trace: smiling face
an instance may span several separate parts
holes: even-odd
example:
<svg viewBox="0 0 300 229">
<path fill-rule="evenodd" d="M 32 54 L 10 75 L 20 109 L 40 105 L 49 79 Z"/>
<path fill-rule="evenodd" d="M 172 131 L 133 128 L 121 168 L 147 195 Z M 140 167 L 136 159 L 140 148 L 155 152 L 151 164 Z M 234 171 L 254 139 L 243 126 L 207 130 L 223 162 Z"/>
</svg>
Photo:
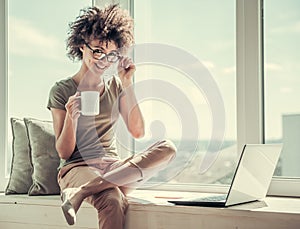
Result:
<svg viewBox="0 0 300 229">
<path fill-rule="evenodd" d="M 101 40 L 92 40 L 92 41 L 85 45 L 81 48 L 83 56 L 82 61 L 82 63 L 86 66 L 87 70 L 94 74 L 99 75 L 100 75 L 108 68 L 112 65 L 112 63 L 107 61 L 107 57 L 103 54 L 116 54 L 118 53 L 116 44 L 112 41 L 104 42 L 99 41 Z M 103 57 L 104 58 L 100 58 L 98 57 Z"/>
</svg>

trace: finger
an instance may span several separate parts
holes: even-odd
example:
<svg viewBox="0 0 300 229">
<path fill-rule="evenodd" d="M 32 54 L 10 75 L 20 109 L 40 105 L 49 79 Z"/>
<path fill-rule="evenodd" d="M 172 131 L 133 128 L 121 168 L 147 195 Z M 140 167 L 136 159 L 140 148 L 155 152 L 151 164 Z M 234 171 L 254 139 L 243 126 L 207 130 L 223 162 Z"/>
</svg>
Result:
<svg viewBox="0 0 300 229">
<path fill-rule="evenodd" d="M 74 115 L 74 119 L 78 119 L 79 118 L 81 113 L 79 112 Z"/>
<path fill-rule="evenodd" d="M 75 110 L 75 109 L 79 109 L 79 103 L 80 102 L 76 101 L 72 104 L 72 109 Z"/>
<path fill-rule="evenodd" d="M 80 92 L 77 91 L 72 97 L 71 95 L 72 100 L 78 100 L 80 97 L 81 99 Z"/>
<path fill-rule="evenodd" d="M 78 109 L 76 110 L 72 113 L 72 117 L 75 119 L 79 118 L 79 117 L 81 114 L 80 110 Z"/>
<path fill-rule="evenodd" d="M 70 111 L 72 119 L 73 118 L 79 117 L 80 113 L 79 104 L 75 104 L 71 107 Z"/>
<path fill-rule="evenodd" d="M 74 105 L 76 107 L 79 107 L 80 101 L 79 102 L 78 97 L 74 98 L 76 97 L 70 96 L 68 101 L 65 106 L 66 110 L 70 112 L 71 113 L 73 109 Z"/>
<path fill-rule="evenodd" d="M 125 75 L 129 76 L 126 78 L 130 78 L 128 77 L 132 76 L 136 69 L 135 64 L 134 66 L 133 64 L 129 66 L 126 70 L 127 70 L 127 74 Z"/>
<path fill-rule="evenodd" d="M 123 57 L 120 62 L 120 67 L 125 69 L 129 68 L 130 65 L 134 63 L 133 62 L 131 58 L 129 57 Z"/>
<path fill-rule="evenodd" d="M 129 65 L 133 65 L 133 60 L 132 62 L 131 58 L 127 57 L 126 59 L 125 57 L 124 64 L 124 68 L 127 69 L 131 66 Z"/>
<path fill-rule="evenodd" d="M 79 101 L 79 100 L 81 97 L 79 93 L 80 92 L 76 92 L 74 95 L 69 97 L 69 102 L 72 103 Z"/>
<path fill-rule="evenodd" d="M 124 64 L 124 61 L 125 57 L 121 57 L 119 61 L 118 69 L 119 68 L 123 68 Z"/>
<path fill-rule="evenodd" d="M 76 100 L 74 97 L 70 96 L 65 106 L 65 107 L 69 107 L 73 105 L 73 104 Z"/>
<path fill-rule="evenodd" d="M 75 104 L 79 104 L 79 101 L 73 98 L 70 98 L 65 107 L 67 108 L 65 109 L 70 109 L 68 110 L 72 109 L 72 108 Z"/>
</svg>

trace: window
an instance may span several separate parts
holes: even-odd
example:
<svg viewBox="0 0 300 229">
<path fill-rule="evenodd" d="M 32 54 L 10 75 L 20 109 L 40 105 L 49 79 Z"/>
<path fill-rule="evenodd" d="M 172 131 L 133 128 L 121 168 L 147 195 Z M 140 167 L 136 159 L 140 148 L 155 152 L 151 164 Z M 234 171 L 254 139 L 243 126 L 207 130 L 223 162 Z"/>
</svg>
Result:
<svg viewBox="0 0 300 229">
<path fill-rule="evenodd" d="M 46 119 L 51 119 L 51 114 L 46 108 L 48 96 L 48 92 L 55 81 L 74 73 L 79 68 L 79 63 L 73 63 L 66 57 L 66 46 L 65 42 L 67 35 L 68 23 L 74 20 L 81 8 L 91 5 L 91 1 L 78 0 L 60 1 L 49 1 L 43 2 L 35 0 L 31 0 L 24 2 L 13 0 L 9 2 L 9 26 L 9 67 L 8 71 L 9 75 L 9 102 L 9 117 L 21 117 L 28 116 Z"/>
<path fill-rule="evenodd" d="M 265 72 L 265 142 L 282 142 L 284 146 L 280 162 L 278 166 L 276 175 L 282 177 L 300 177 L 300 167 L 298 162 L 300 161 L 300 106 L 299 102 L 300 94 L 300 69 L 299 65 L 300 55 L 300 47 L 299 43 L 300 37 L 300 2 L 295 0 L 280 1 L 278 0 L 264 0 L 264 36 L 265 58 L 264 66 Z"/>
<path fill-rule="evenodd" d="M 32 0 L 24 1 L 10 0 L 7 7 L 8 17 L 8 24 L 7 28 L 8 38 L 8 118 L 6 122 L 8 134 L 7 135 L 7 148 L 5 156 L 6 164 L 6 176 L 8 176 L 10 170 L 11 150 L 11 136 L 9 118 L 14 117 L 20 118 L 27 117 L 32 117 L 47 120 L 51 120 L 51 114 L 46 107 L 49 91 L 51 87 L 55 82 L 72 74 L 79 68 L 78 63 L 72 63 L 66 56 L 66 47 L 65 42 L 67 35 L 68 23 L 74 20 L 81 8 L 92 5 L 92 1 L 77 0 L 59 1 L 44 1 Z"/>
<path fill-rule="evenodd" d="M 299 154 L 292 154 L 299 151 L 298 141 L 293 140 L 299 135 L 299 106 L 297 102 L 299 66 L 295 64 L 299 58 L 299 4 L 297 0 L 281 1 L 277 0 L 253 1 L 244 0 L 228 1 L 206 0 L 185 2 L 175 1 L 119 0 L 122 6 L 130 10 L 135 19 L 136 31 L 136 43 L 142 47 L 155 48 L 144 43 L 154 42 L 166 51 L 167 46 L 176 51 L 183 51 L 184 55 L 190 54 L 202 63 L 209 72 L 223 98 L 226 117 L 226 125 L 223 148 L 220 155 L 228 155 L 231 159 L 219 157 L 219 162 L 228 167 L 234 162 L 232 152 L 238 152 L 244 143 L 275 142 L 283 142 L 285 146 L 283 154 L 270 188 L 270 193 L 276 195 L 287 195 L 300 196 L 299 166 L 293 166 L 299 159 Z M 6 166 L 0 166 L 0 190 L 5 189 L 10 154 L 6 151 L 10 149 L 8 136 L 9 116 L 23 117 L 27 115 L 50 120 L 50 114 L 45 108 L 49 87 L 53 82 L 74 72 L 78 66 L 70 62 L 65 56 L 65 49 L 62 45 L 66 37 L 67 25 L 84 5 L 92 5 L 91 1 L 45 1 L 41 7 L 40 2 L 31 0 L 23 2 L 0 0 L 0 7 L 0 126 L 0 159 Z M 191 102 L 188 110 L 196 114 L 198 136 L 186 134 L 188 141 L 182 141 L 182 114 L 181 104 L 161 96 L 156 99 L 150 94 L 140 93 L 144 98 L 141 102 L 142 109 L 146 114 L 147 134 L 145 139 L 135 142 L 135 151 L 141 150 L 157 139 L 163 137 L 179 140 L 190 145 L 188 140 L 199 140 L 199 144 L 196 152 L 207 149 L 207 140 L 212 134 L 212 121 L 211 108 L 205 92 L 199 88 L 194 80 L 178 68 L 168 65 L 160 65 L 156 62 L 148 63 L 136 56 L 139 63 L 136 75 L 137 89 L 143 89 L 143 82 L 147 82 L 147 92 L 151 89 L 155 92 L 155 85 L 164 85 L 167 92 L 175 90 Z M 192 185 L 196 182 L 201 185 L 206 184 L 228 184 L 231 178 L 230 172 L 220 180 L 215 175 L 223 172 L 209 174 L 216 167 L 217 162 L 205 173 L 192 181 L 190 174 L 199 171 L 188 165 L 176 176 L 163 178 L 173 184 L 173 189 L 177 188 L 176 184 L 187 184 L 184 190 L 193 190 Z M 26 28 L 24 39 L 12 36 L 22 32 L 21 28 Z M 96 5 L 112 2 L 111 0 L 94 0 Z M 264 25 L 261 20 L 262 5 L 264 9 Z M 165 182 L 160 177 L 155 177 L 153 181 Z M 127 148 L 126 141 L 120 138 L 120 142 Z M 159 57 L 164 57 L 165 53 L 156 52 Z M 200 160 L 196 157 L 192 160 L 200 164 Z M 217 190 L 215 185 L 208 191 Z M 36 111 L 36 107 L 42 107 L 41 111 Z M 191 150 L 184 146 L 190 152 L 194 152 L 195 147 Z M 191 157 L 183 158 L 186 163 Z M 30 34 L 35 34 L 33 38 L 29 39 Z M 39 8 L 48 8 L 41 12 Z M 53 23 L 57 19 L 61 23 Z M 237 150 L 231 150 L 236 145 Z M 264 82 L 262 77 L 264 71 Z"/>
<path fill-rule="evenodd" d="M 170 167 L 151 180 L 173 184 L 183 183 L 193 185 L 198 184 L 229 184 L 233 175 L 237 155 L 236 138 L 236 116 L 235 41 L 235 1 L 205 0 L 185 2 L 181 1 L 135 0 L 134 5 L 135 32 L 136 44 L 134 56 L 138 65 L 136 73 L 136 90 L 137 96 L 140 100 L 140 105 L 145 117 L 146 129 L 146 136 L 142 139 L 135 142 L 135 151 L 139 152 L 157 140 L 163 138 L 171 139 L 178 148 L 177 157 Z M 204 160 L 206 154 L 210 154 L 209 144 L 217 145 L 219 140 L 221 149 L 216 161 L 212 166 Z M 213 131 L 224 119 L 225 129 L 220 128 L 217 134 Z M 215 102 L 219 110 L 214 109 Z M 206 171 L 201 173 L 201 167 Z M 224 134 L 218 135 L 222 130 Z M 213 97 L 208 93 L 214 93 Z M 218 93 L 222 99 L 217 97 Z M 224 106 L 224 113 L 221 112 Z"/>
</svg>

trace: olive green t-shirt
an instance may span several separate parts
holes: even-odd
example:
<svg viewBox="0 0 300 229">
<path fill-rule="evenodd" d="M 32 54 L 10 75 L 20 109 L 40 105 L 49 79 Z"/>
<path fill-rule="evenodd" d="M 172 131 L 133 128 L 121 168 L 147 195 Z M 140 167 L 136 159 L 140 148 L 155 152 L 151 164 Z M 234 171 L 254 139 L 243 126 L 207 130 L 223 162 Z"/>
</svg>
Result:
<svg viewBox="0 0 300 229">
<path fill-rule="evenodd" d="M 105 88 L 103 93 L 100 97 L 100 111 L 99 115 L 93 116 L 86 116 L 80 115 L 77 126 L 76 139 L 76 146 L 70 158 L 65 161 L 64 165 L 75 162 L 107 156 L 110 157 L 119 158 L 116 148 L 115 129 L 115 125 L 119 115 L 119 100 L 123 91 L 121 82 L 119 78 L 114 76 L 105 83 Z M 55 83 L 50 92 L 47 108 L 49 109 L 53 108 L 65 110 L 65 106 L 70 96 L 74 95 L 77 91 L 78 86 L 72 78 L 68 78 Z"/>
</svg>

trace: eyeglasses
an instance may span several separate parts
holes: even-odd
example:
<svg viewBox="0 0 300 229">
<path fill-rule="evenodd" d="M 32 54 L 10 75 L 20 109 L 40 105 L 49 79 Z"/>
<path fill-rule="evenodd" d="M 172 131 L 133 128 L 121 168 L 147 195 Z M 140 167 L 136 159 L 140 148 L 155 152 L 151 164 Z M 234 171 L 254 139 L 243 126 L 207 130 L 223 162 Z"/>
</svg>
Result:
<svg viewBox="0 0 300 229">
<path fill-rule="evenodd" d="M 92 51 L 93 55 L 94 58 L 98 60 L 103 60 L 103 58 L 106 58 L 107 61 L 113 63 L 117 62 L 121 57 L 121 56 L 117 51 L 113 51 L 107 54 L 106 54 L 100 50 L 98 49 L 92 49 L 86 42 L 86 46 Z"/>
</svg>

